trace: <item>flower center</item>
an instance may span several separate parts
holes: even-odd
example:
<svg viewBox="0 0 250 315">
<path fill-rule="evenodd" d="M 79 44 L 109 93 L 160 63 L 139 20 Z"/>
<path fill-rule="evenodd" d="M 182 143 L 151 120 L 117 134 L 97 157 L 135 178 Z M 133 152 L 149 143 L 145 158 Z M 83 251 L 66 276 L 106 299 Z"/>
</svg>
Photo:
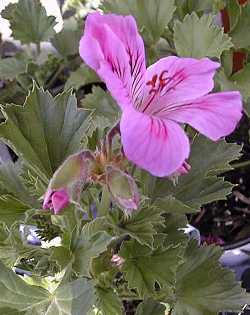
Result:
<svg viewBox="0 0 250 315">
<path fill-rule="evenodd" d="M 142 103 L 144 103 L 144 107 L 142 111 L 143 112 L 145 112 L 156 98 L 156 96 L 161 97 L 165 96 L 170 91 L 175 89 L 185 78 L 184 74 L 183 73 L 183 69 L 178 70 L 180 71 L 175 72 L 173 76 L 168 76 L 168 72 L 167 70 L 163 70 L 160 74 L 161 75 L 155 74 L 153 75 L 151 80 L 150 80 L 146 82 L 146 86 L 147 86 L 151 87 L 148 93 L 148 98 Z"/>
</svg>

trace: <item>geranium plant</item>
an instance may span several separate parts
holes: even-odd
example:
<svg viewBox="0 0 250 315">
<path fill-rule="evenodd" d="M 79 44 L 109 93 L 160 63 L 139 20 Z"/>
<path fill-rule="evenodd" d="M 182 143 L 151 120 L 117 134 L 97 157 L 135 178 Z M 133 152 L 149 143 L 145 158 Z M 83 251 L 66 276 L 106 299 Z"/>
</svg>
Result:
<svg viewBox="0 0 250 315">
<path fill-rule="evenodd" d="M 249 298 L 230 270 L 221 266 L 219 260 L 223 250 L 219 246 L 201 244 L 184 233 L 191 213 L 197 213 L 203 204 L 223 199 L 231 192 L 233 185 L 224 179 L 223 174 L 234 166 L 231 162 L 240 158 L 241 146 L 224 140 L 238 127 L 244 111 L 248 92 L 243 79 L 248 68 L 235 69 L 235 50 L 244 49 L 245 59 L 250 45 L 249 37 L 244 43 L 241 37 L 249 26 L 250 4 L 235 1 L 177 0 L 103 0 L 95 11 L 88 1 L 68 1 L 61 9 L 71 8 L 70 14 L 65 14 L 64 27 L 58 34 L 54 32 L 55 18 L 47 15 L 39 0 L 20 0 L 7 6 L 0 14 L 9 21 L 14 39 L 19 40 L 19 47 L 10 53 L 3 42 L 0 63 L 2 121 L 0 125 L 0 137 L 9 153 L 9 160 L 0 164 L 0 314 L 27 315 L 31 314 L 48 315 L 130 315 L 215 315 L 222 311 L 239 311 L 248 303 Z M 227 12 L 232 28 L 224 32 L 221 12 Z M 51 52 L 40 43 L 50 41 Z M 31 230 L 36 232 L 36 242 L 30 239 Z"/>
</svg>

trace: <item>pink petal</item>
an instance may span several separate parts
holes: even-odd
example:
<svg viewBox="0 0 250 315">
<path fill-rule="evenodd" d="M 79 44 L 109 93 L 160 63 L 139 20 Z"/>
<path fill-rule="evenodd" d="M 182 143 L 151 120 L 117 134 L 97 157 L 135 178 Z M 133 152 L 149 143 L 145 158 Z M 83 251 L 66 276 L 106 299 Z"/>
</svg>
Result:
<svg viewBox="0 0 250 315">
<path fill-rule="evenodd" d="M 62 190 L 56 191 L 54 192 L 51 198 L 52 198 L 52 203 L 55 215 L 56 214 L 57 214 L 64 208 L 68 206 L 70 198 L 68 192 L 64 189 L 60 189 Z"/>
<path fill-rule="evenodd" d="M 120 124 L 122 142 L 125 154 L 129 160 L 133 161 L 138 166 L 148 171 L 155 176 L 163 177 L 171 174 L 181 167 L 186 158 L 188 158 L 189 152 L 189 141 L 182 128 L 174 122 L 153 117 L 146 115 L 135 110 L 131 107 L 123 112 Z"/>
<path fill-rule="evenodd" d="M 185 58 L 180 58 L 173 56 L 167 57 L 160 60 L 148 68 L 146 74 L 146 83 L 144 91 L 144 99 L 142 104 L 139 109 L 141 111 L 152 114 L 156 114 L 160 111 L 164 111 L 170 104 L 180 103 L 191 100 L 204 95 L 211 91 L 214 85 L 213 81 L 213 77 L 217 68 L 221 65 L 206 58 L 201 59 Z"/>
<path fill-rule="evenodd" d="M 183 123 L 187 123 L 209 138 L 215 141 L 233 132 L 242 116 L 242 102 L 240 92 L 222 92 L 220 93 L 215 93 L 204 96 L 189 103 L 185 103 L 181 105 L 173 105 L 171 111 L 165 112 L 167 113 L 161 116 L 167 118 Z"/>
<path fill-rule="evenodd" d="M 51 201 L 51 197 L 54 191 L 52 189 L 48 188 L 44 196 L 43 207 L 43 209 L 50 209 L 52 205 Z"/>
<path fill-rule="evenodd" d="M 102 15 L 96 12 L 91 14 L 87 17 L 84 35 L 81 40 L 79 49 L 82 59 L 92 68 L 96 71 L 106 84 L 112 95 L 117 101 L 121 107 L 130 105 L 132 98 L 135 103 L 141 94 L 144 80 L 145 66 L 145 58 L 144 45 L 142 39 L 139 34 L 137 28 L 134 18 L 130 16 L 121 16 L 112 14 Z"/>
</svg>

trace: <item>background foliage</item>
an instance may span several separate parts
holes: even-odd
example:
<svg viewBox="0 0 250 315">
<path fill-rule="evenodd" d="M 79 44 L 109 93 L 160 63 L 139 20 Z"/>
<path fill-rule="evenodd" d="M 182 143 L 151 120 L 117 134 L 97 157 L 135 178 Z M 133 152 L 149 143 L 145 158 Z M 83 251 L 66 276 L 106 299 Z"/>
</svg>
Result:
<svg viewBox="0 0 250 315">
<path fill-rule="evenodd" d="M 71 205 L 59 217 L 41 210 L 41 200 L 52 174 L 69 155 L 83 149 L 94 149 L 99 146 L 102 138 L 118 120 L 120 114 L 117 106 L 99 79 L 79 58 L 78 45 L 87 12 L 92 9 L 91 4 L 84 1 L 67 1 L 62 8 L 64 19 L 63 29 L 57 35 L 54 30 L 55 18 L 47 15 L 39 0 L 21 0 L 5 8 L 0 14 L 10 22 L 13 38 L 19 41 L 17 46 L 6 42 L 0 42 L 0 94 L 1 112 L 0 137 L 11 149 L 12 161 L 0 164 L 0 314 L 7 315 L 51 314 L 84 315 L 110 315 L 129 314 L 128 307 L 132 303 L 136 315 L 162 315 L 171 312 L 176 315 L 214 315 L 223 310 L 239 310 L 249 299 L 235 281 L 232 272 L 219 266 L 221 251 L 217 246 L 200 246 L 194 241 L 190 241 L 182 230 L 188 222 L 189 214 L 198 212 L 201 205 L 226 198 L 234 185 L 223 178 L 223 172 L 231 170 L 236 160 L 240 158 L 242 146 L 224 141 L 214 143 L 188 129 L 192 144 L 190 162 L 192 169 L 189 174 L 180 178 L 177 183 L 170 179 L 158 179 L 137 168 L 134 173 L 143 200 L 138 211 L 129 216 L 115 206 L 110 210 L 99 200 L 103 189 L 98 184 L 82 193 L 81 206 L 86 213 L 82 213 L 77 206 Z M 221 62 L 222 66 L 216 78 L 216 90 L 240 90 L 244 98 L 245 116 L 249 113 L 250 69 L 248 62 L 248 53 L 250 46 L 250 5 L 247 1 L 242 7 L 235 0 L 156 0 L 103 0 L 100 5 L 102 11 L 134 15 L 146 44 L 146 52 L 150 64 L 162 56 L 173 55 L 201 58 L 206 56 Z M 27 241 L 27 230 L 20 234 L 20 225 L 34 225 L 43 241 L 42 248 Z M 228 31 L 215 21 L 219 11 L 226 8 L 229 16 L 231 27 Z M 125 260 L 120 268 L 111 263 L 112 254 L 118 254 Z M 236 68 L 234 56 L 239 51 L 245 55 L 240 69 Z M 21 277 L 14 273 L 15 267 L 27 271 L 29 276 Z M 91 211 L 94 204 L 99 210 L 96 218 Z M 50 43 L 50 50 L 42 48 L 44 40 Z"/>
</svg>

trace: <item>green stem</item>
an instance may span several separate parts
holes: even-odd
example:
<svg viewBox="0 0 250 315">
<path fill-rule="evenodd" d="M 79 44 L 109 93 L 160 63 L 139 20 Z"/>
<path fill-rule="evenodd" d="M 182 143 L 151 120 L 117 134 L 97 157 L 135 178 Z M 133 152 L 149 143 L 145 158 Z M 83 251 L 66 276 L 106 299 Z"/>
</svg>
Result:
<svg viewBox="0 0 250 315">
<path fill-rule="evenodd" d="M 52 86 L 55 82 L 57 79 L 59 75 L 62 71 L 64 68 L 64 66 L 62 65 L 60 65 L 57 70 L 46 85 L 46 88 L 44 89 L 47 89 L 51 87 L 52 87 Z"/>
<path fill-rule="evenodd" d="M 235 169 L 242 168 L 243 167 L 250 166 L 250 160 L 248 160 L 246 161 L 240 162 L 232 164 L 230 165 Z"/>
</svg>

